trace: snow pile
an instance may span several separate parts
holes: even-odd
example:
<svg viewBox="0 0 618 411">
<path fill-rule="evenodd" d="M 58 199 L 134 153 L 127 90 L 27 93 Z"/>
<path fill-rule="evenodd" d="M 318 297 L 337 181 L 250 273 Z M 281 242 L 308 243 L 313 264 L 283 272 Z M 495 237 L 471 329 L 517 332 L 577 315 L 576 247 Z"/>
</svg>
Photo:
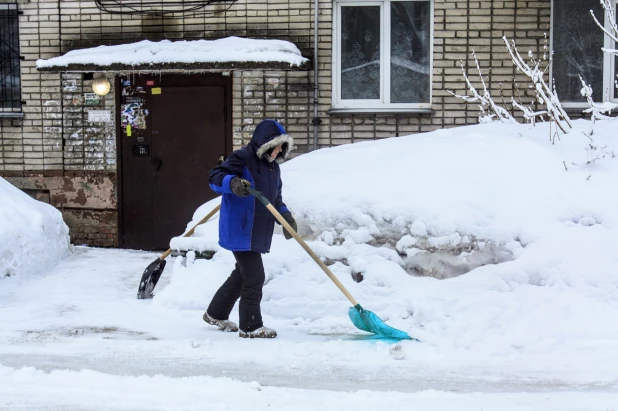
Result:
<svg viewBox="0 0 618 411">
<path fill-rule="evenodd" d="M 61 213 L 51 206 L 35 200 L 5 180 L 0 178 L 0 248 L 0 277 L 17 275 L 32 272 L 55 265 L 59 260 L 67 254 L 69 246 L 68 228 L 64 222 Z"/>
<path fill-rule="evenodd" d="M 110 46 L 100 46 L 92 48 L 71 51 L 62 56 L 44 60 L 38 59 L 36 65 L 37 69 L 75 64 L 94 64 L 104 66 L 115 64 L 133 65 L 167 63 L 206 63 L 229 62 L 283 62 L 298 66 L 307 61 L 293 43 L 281 40 L 261 40 L 233 37 L 214 40 L 176 41 L 163 40 L 158 42 L 145 40 L 130 44 Z"/>
<path fill-rule="evenodd" d="M 480 361 L 488 355 L 495 359 L 529 357 L 531 364 L 543 362 L 562 364 L 561 358 L 573 358 L 562 366 L 575 369 L 586 361 L 618 361 L 618 354 L 612 349 L 618 341 L 618 223 L 618 159 L 609 158 L 587 164 L 590 121 L 575 121 L 575 130 L 553 146 L 548 140 L 548 124 L 526 125 L 485 124 L 325 149 L 303 155 L 283 165 L 283 198 L 299 222 L 299 231 L 360 303 L 396 327 L 429 344 L 421 354 L 423 362 L 451 357 L 455 361 Z M 294 241 L 275 234 L 271 253 L 264 257 L 267 278 L 262 305 L 267 326 L 292 327 L 302 332 L 359 335 L 345 314 L 349 303 L 319 268 Z M 155 297 L 154 303 L 188 309 L 202 309 L 234 267 L 232 253 L 222 250 L 211 260 L 175 261 L 171 283 Z M 194 238 L 172 240 L 173 248 L 218 250 L 216 219 L 198 228 Z M 596 141 L 618 154 L 615 121 L 597 122 L 594 134 Z M 214 200 L 197 209 L 190 227 L 213 208 L 219 200 Z M 357 284 L 351 276 L 360 272 L 364 280 Z"/>
<path fill-rule="evenodd" d="M 303 155 L 283 165 L 284 199 L 298 220 L 300 234 L 307 240 L 318 240 L 329 247 L 327 258 L 342 260 L 348 252 L 341 253 L 342 248 L 359 249 L 351 245 L 387 246 L 409 273 L 448 277 L 465 273 L 478 266 L 511 260 L 521 248 L 568 222 L 586 225 L 618 223 L 615 207 L 618 202 L 618 192 L 612 188 L 618 161 L 607 161 L 582 167 L 589 159 L 588 140 L 578 129 L 555 146 L 547 140 L 546 126 L 485 124 L 325 149 Z M 218 250 L 216 215 L 211 222 L 199 228 L 193 238 L 173 238 L 172 247 L 177 249 Z M 594 135 L 598 141 L 611 147 L 615 122 L 600 122 Z M 197 210 L 191 226 L 220 202 L 216 199 Z M 580 130 L 588 132 L 589 121 L 576 122 Z"/>
</svg>

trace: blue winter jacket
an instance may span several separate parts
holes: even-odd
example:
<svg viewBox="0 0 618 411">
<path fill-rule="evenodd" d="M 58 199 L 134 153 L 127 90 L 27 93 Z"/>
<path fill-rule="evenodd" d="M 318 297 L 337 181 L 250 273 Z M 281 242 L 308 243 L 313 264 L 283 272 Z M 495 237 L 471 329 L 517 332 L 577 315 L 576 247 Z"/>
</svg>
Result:
<svg viewBox="0 0 618 411">
<path fill-rule="evenodd" d="M 223 163 L 211 170 L 209 184 L 214 191 L 222 194 L 219 227 L 219 243 L 221 247 L 233 251 L 253 251 L 261 253 L 269 252 L 273 235 L 275 219 L 265 206 L 252 196 L 238 197 L 231 192 L 230 183 L 234 177 L 240 177 L 251 182 L 253 187 L 264 194 L 280 213 L 289 212 L 282 199 L 282 184 L 279 163 L 286 158 L 292 147 L 292 138 L 287 135 L 282 125 L 273 120 L 263 120 L 255 129 L 250 143 L 241 149 L 233 152 Z M 280 143 L 283 149 L 275 161 L 268 161 L 267 154 Z"/>
</svg>

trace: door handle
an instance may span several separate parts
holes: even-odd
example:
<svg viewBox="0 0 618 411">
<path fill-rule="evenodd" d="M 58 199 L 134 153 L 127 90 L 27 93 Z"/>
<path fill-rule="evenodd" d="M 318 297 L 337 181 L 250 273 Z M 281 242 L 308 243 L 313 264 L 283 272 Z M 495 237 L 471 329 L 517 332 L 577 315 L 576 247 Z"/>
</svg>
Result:
<svg viewBox="0 0 618 411">
<path fill-rule="evenodd" d="M 217 166 L 218 165 L 219 165 L 225 161 L 225 156 L 223 155 L 221 155 L 218 160 Z"/>
<path fill-rule="evenodd" d="M 162 163 L 162 162 L 159 158 L 155 158 L 154 160 L 153 158 L 153 164 L 155 172 L 158 172 L 160 170 Z"/>
</svg>

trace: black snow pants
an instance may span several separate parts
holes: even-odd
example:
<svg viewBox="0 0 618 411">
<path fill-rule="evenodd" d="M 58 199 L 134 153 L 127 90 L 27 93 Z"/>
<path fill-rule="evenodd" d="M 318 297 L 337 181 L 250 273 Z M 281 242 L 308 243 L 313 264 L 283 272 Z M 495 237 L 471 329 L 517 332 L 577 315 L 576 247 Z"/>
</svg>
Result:
<svg viewBox="0 0 618 411">
<path fill-rule="evenodd" d="M 207 310 L 208 314 L 212 317 L 219 320 L 228 320 L 235 302 L 240 298 L 239 309 L 239 328 L 246 332 L 251 332 L 263 326 L 260 307 L 262 296 L 262 290 L 265 280 L 265 274 L 261 254 L 252 251 L 233 252 L 236 262 L 235 268 L 228 278 L 215 294 Z"/>
</svg>

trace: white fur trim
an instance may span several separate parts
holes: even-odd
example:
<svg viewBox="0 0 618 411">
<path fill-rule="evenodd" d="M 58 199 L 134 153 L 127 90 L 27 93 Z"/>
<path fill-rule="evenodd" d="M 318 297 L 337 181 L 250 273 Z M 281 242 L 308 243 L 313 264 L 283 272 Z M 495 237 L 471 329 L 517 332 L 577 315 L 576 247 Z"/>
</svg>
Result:
<svg viewBox="0 0 618 411">
<path fill-rule="evenodd" d="M 276 162 L 280 163 L 284 161 L 293 147 L 293 138 L 286 134 L 283 134 L 279 136 L 264 144 L 258 149 L 256 153 L 258 158 L 262 159 L 262 156 L 273 148 L 281 144 L 287 143 L 287 147 L 283 151 L 281 156 L 277 157 Z"/>
</svg>

